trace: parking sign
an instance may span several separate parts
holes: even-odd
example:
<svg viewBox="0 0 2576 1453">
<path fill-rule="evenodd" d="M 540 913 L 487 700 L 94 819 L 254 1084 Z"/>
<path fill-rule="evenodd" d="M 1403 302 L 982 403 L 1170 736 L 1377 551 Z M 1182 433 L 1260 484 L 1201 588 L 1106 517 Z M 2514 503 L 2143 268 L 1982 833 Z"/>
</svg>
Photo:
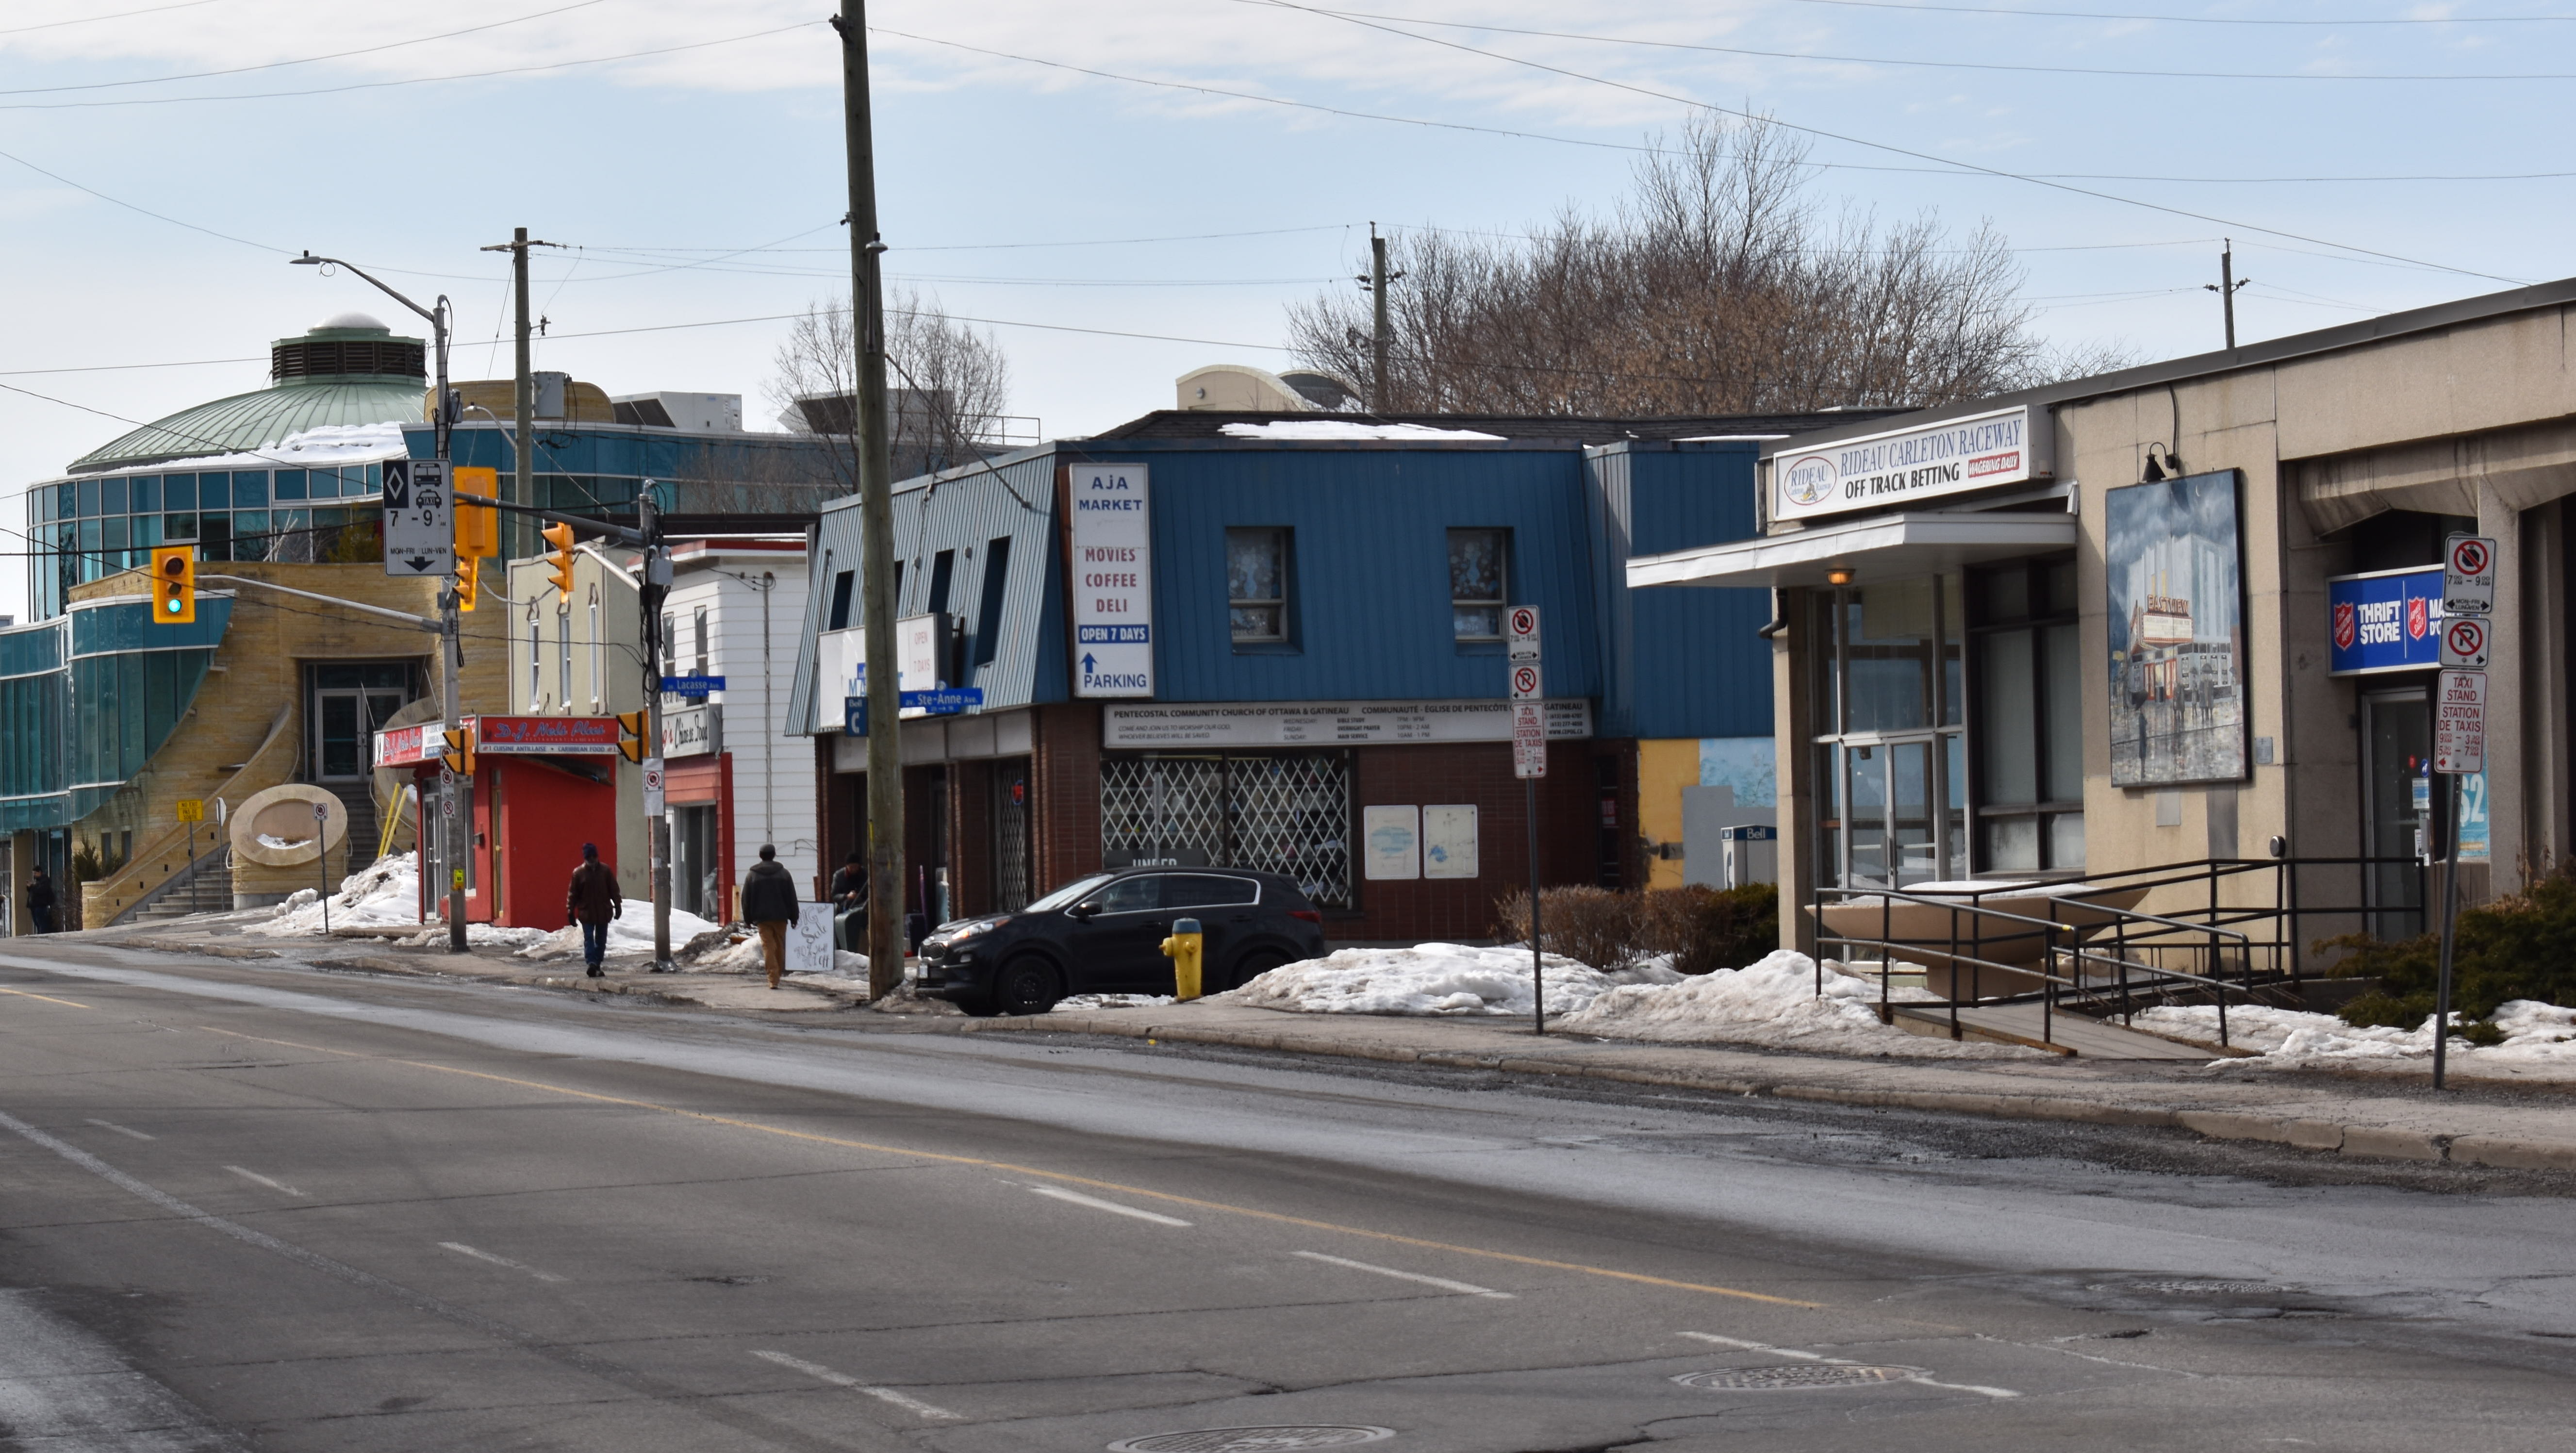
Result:
<svg viewBox="0 0 2576 1453">
<path fill-rule="evenodd" d="M 2492 614 L 2496 584 L 2496 540 L 2490 536 L 2450 535 L 2446 541 L 2443 600 L 2446 616 Z"/>
<path fill-rule="evenodd" d="M 1523 606 L 1510 609 L 1507 613 L 1507 657 L 1513 661 L 1536 661 L 1540 659 L 1540 615 L 1536 607 Z"/>
<path fill-rule="evenodd" d="M 2482 616 L 2459 616 L 2446 619 L 2440 632 L 2439 661 L 2444 668 L 2483 669 L 2488 665 L 2489 619 Z"/>
<path fill-rule="evenodd" d="M 382 492 L 384 512 L 383 555 L 385 574 L 400 578 L 417 578 L 452 574 L 456 567 L 446 462 L 433 460 L 387 460 L 382 469 Z"/>
<path fill-rule="evenodd" d="M 2433 770 L 2441 774 L 2469 774 L 2484 771 L 2484 733 L 2487 674 L 2478 670 L 2447 670 L 2439 673 L 2435 705 Z"/>
</svg>

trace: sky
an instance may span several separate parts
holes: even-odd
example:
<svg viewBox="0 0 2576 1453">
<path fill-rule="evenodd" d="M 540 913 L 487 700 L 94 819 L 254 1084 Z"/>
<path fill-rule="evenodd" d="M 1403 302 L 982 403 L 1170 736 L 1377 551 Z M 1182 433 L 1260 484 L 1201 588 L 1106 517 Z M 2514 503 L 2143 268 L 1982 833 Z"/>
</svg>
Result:
<svg viewBox="0 0 2576 1453">
<path fill-rule="evenodd" d="M 2112 342 L 2143 361 L 2220 347 L 2218 251 L 2232 237 L 2244 343 L 2568 275 L 2576 0 L 2424 5 L 2296 0 L 1596 0 L 1578 8 L 1525 0 L 1131 0 L 1105 7 L 1018 0 L 883 0 L 869 7 L 880 214 L 890 279 L 989 329 L 1009 358 L 1017 427 L 1064 438 L 1171 405 L 1177 375 L 1215 361 L 1282 367 L 1286 310 L 1364 269 L 1369 226 L 1518 234 L 1567 207 L 1606 213 L 1626 191 L 1638 152 L 1703 114 L 1765 114 L 1807 139 L 1813 199 L 1893 221 L 1932 211 L 1958 232 L 1989 222 L 2016 248 L 2038 330 L 2063 347 Z M 435 7 L 349 0 L 9 0 L 0 22 L 0 526 L 22 527 L 21 490 L 140 421 L 266 384 L 267 344 L 353 308 L 417 334 L 416 319 L 354 277 L 285 264 L 304 249 L 351 259 L 422 302 L 454 301 L 457 379 L 507 376 L 507 259 L 478 250 L 524 225 L 541 240 L 533 293 L 547 328 L 535 361 L 618 393 L 671 389 L 743 394 L 753 427 L 771 427 L 784 316 L 849 289 L 840 55 L 826 0 L 457 0 Z M 24 559 L 0 554 L 0 613 L 24 611 Z"/>
</svg>

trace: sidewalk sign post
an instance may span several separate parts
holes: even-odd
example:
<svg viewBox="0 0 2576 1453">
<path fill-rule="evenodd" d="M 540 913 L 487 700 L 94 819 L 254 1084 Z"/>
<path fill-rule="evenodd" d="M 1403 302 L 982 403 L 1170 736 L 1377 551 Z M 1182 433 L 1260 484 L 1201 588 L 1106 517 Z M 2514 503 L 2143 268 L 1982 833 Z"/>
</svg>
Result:
<svg viewBox="0 0 2576 1453">
<path fill-rule="evenodd" d="M 313 814 L 316 824 L 317 867 L 324 937 L 329 937 L 329 900 L 331 890 L 328 875 L 327 804 L 318 801 L 313 804 Z"/>
<path fill-rule="evenodd" d="M 2487 676 L 2485 670 L 2491 640 L 2497 552 L 2494 538 L 2455 533 L 2446 539 L 2443 594 L 2445 618 L 2434 706 L 2434 771 L 2448 778 L 2443 836 L 2445 865 L 2434 1025 L 2432 1088 L 2444 1089 L 2453 1000 L 2457 921 L 2460 903 L 2462 776 L 2484 771 L 2484 734 Z"/>
<path fill-rule="evenodd" d="M 1512 607 L 1507 613 L 1507 667 L 1514 718 L 1514 773 L 1524 781 L 1529 843 L 1529 929 L 1533 966 L 1533 1033 L 1543 1036 L 1546 1031 L 1542 937 L 1537 782 L 1546 772 L 1546 742 L 1540 652 L 1540 616 L 1536 607 Z"/>
<path fill-rule="evenodd" d="M 189 867 L 190 903 L 194 903 L 196 868 L 196 855 L 194 843 L 194 827 L 204 819 L 204 804 L 202 799 L 181 799 L 176 804 L 177 818 L 186 825 L 187 833 Z"/>
</svg>

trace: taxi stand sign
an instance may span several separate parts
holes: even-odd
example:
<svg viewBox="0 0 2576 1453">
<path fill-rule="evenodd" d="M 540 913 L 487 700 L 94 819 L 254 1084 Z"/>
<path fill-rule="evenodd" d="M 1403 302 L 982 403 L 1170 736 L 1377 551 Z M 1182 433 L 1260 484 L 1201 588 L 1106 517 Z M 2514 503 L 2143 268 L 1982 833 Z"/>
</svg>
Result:
<svg viewBox="0 0 2576 1453">
<path fill-rule="evenodd" d="M 2441 774 L 2463 775 L 2483 772 L 2487 691 L 2487 673 L 2474 670 L 2446 670 L 2439 673 L 2435 705 L 2433 770 Z"/>
</svg>

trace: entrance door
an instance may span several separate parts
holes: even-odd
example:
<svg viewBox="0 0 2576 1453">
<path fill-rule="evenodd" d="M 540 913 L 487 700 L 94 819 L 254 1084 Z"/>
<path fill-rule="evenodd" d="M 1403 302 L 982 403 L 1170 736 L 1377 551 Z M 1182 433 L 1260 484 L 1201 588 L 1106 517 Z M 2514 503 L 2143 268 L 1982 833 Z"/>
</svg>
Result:
<svg viewBox="0 0 2576 1453">
<path fill-rule="evenodd" d="M 1944 808 L 1944 800 L 1956 794 L 1943 791 L 1939 740 L 1928 735 L 1845 745 L 1840 751 L 1846 778 L 1848 857 L 1842 882 L 1849 887 L 1899 887 L 1939 879 L 1959 870 L 1955 860 L 1961 842 L 1955 811 Z"/>
<path fill-rule="evenodd" d="M 711 920 L 722 921 L 721 859 L 718 849 L 718 812 L 714 804 L 672 807 L 673 901 L 680 909 Z"/>
<path fill-rule="evenodd" d="M 405 703 L 402 691 L 359 688 L 326 688 L 314 692 L 312 756 L 316 781 L 353 781 L 371 772 L 373 736 Z"/>
<path fill-rule="evenodd" d="M 2423 932 L 2422 874 L 2414 864 L 2422 859 L 2433 822 L 2431 803 L 2436 780 L 2428 774 L 2431 738 L 2429 703 L 2422 687 L 2363 694 L 2365 853 L 2372 858 L 2409 860 L 2375 862 L 2366 871 L 2366 900 L 2371 910 L 2371 932 L 2384 939 L 2408 938 Z"/>
</svg>

